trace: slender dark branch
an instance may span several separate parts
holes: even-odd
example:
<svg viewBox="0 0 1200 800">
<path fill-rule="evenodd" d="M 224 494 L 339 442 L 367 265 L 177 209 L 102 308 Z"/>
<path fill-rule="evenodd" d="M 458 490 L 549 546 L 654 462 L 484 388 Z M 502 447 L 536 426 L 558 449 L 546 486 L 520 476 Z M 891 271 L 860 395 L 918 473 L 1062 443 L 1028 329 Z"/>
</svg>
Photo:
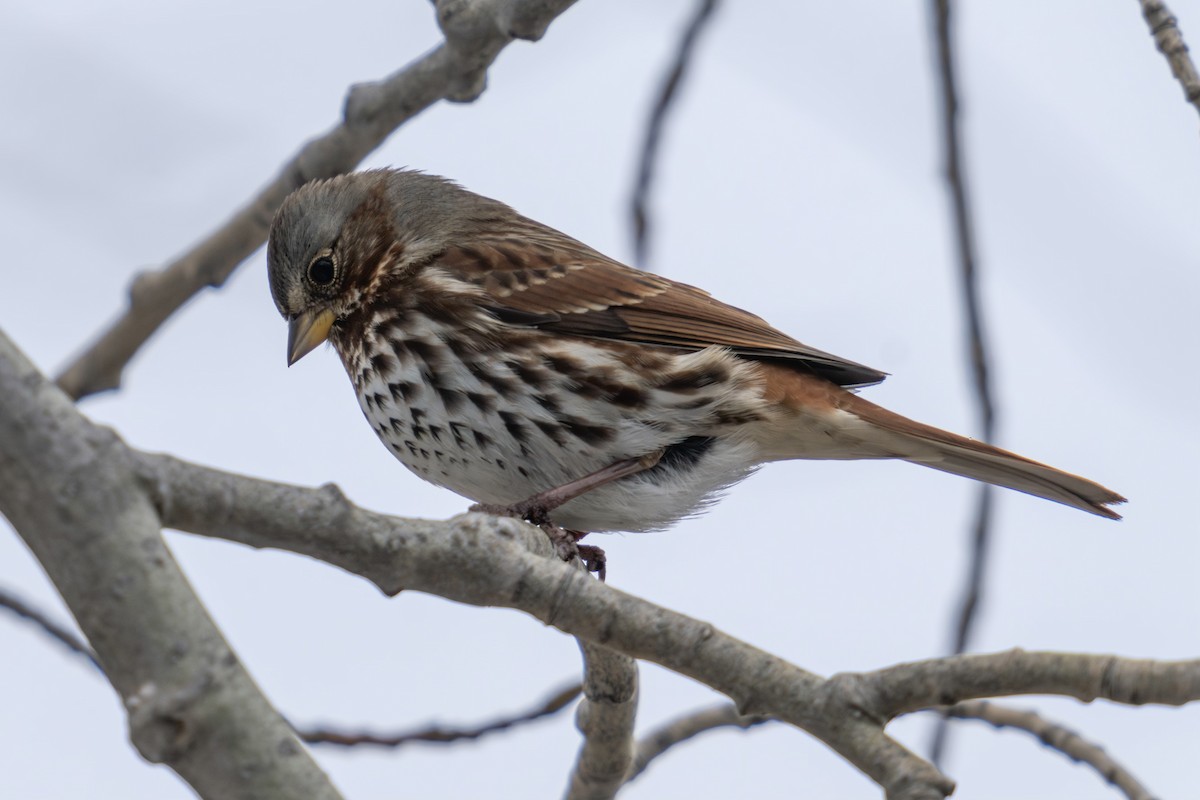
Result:
<svg viewBox="0 0 1200 800">
<path fill-rule="evenodd" d="M 958 98 L 955 73 L 950 0 L 931 0 L 941 102 L 942 139 L 945 150 L 945 175 L 953 212 L 962 298 L 966 316 L 967 336 L 975 399 L 978 410 L 981 438 L 987 441 L 994 439 L 996 412 L 990 384 L 988 351 L 986 346 L 979 290 L 973 218 L 970 210 L 958 118 Z M 953 654 L 964 653 L 969 645 L 984 588 L 992 519 L 992 491 L 990 486 L 982 485 L 978 488 L 967 580 L 960 603 L 953 643 Z M 939 765 L 945 748 L 947 728 L 944 720 L 937 726 L 931 748 L 931 760 Z"/>
<path fill-rule="evenodd" d="M 341 731 L 330 728 L 313 728 L 297 729 L 297 735 L 304 741 L 311 744 L 328 744 L 345 746 L 372 745 L 390 748 L 395 748 L 416 742 L 447 743 L 476 740 L 490 734 L 520 726 L 555 714 L 565 708 L 580 695 L 582 686 L 577 683 L 558 690 L 533 709 L 511 716 L 499 718 L 477 726 L 464 728 L 444 727 L 435 724 L 425 728 L 404 732 L 385 734 L 362 731 Z"/>
<path fill-rule="evenodd" d="M 1046 747 L 1057 751 L 1074 761 L 1090 766 L 1107 782 L 1119 789 L 1131 800 L 1154 800 L 1154 796 L 1127 769 L 1117 762 L 1101 747 L 1062 725 L 1045 719 L 1034 711 L 1013 709 L 1005 706 L 983 701 L 970 701 L 941 709 L 945 715 L 954 718 L 979 720 L 990 724 L 998 729 L 1007 727 L 1023 731 L 1035 737 Z"/>
<path fill-rule="evenodd" d="M 32 606 L 8 591 L 0 587 L 0 608 L 7 609 L 15 615 L 32 623 L 70 651 L 88 660 L 102 674 L 103 670 L 89 646 L 67 628 L 51 619 L 48 614 Z"/>
<path fill-rule="evenodd" d="M 959 104 L 954 66 L 950 0 L 932 0 L 935 17 L 940 85 L 942 134 L 946 157 L 945 174 L 952 207 L 963 304 L 966 315 L 967 332 L 974 393 L 979 413 L 979 422 L 982 438 L 989 441 L 994 436 L 996 413 L 991 391 L 988 351 L 986 346 L 978 281 L 978 272 L 973 217 L 970 207 L 958 116 Z"/>
<path fill-rule="evenodd" d="M 990 485 L 981 485 L 976 488 L 977 499 L 972 526 L 971 551 L 966 582 L 960 604 L 953 639 L 953 654 L 965 653 L 970 640 L 983 589 L 989 548 L 994 494 Z"/>
<path fill-rule="evenodd" d="M 1200 78 L 1195 65 L 1188 54 L 1188 48 L 1184 41 L 1176 19 L 1168 7 L 1160 0 L 1141 0 L 1142 12 L 1158 49 L 1166 58 L 1173 74 L 1182 87 L 1186 100 L 1200 112 Z"/>
<path fill-rule="evenodd" d="M 733 704 L 723 704 L 695 712 L 671 721 L 652 731 L 638 742 L 632 766 L 626 778 L 627 783 L 642 775 L 651 762 L 675 746 L 708 731 L 729 727 L 746 730 L 769 721 L 773 718 L 765 715 L 741 715 Z"/>
<path fill-rule="evenodd" d="M 647 124 L 639 161 L 631 207 L 633 231 L 634 264 L 640 268 L 646 269 L 650 224 L 649 220 L 648 199 L 665 121 L 692 58 L 699 36 L 710 20 L 717 5 L 717 0 L 698 0 L 693 14 L 681 37 L 675 58 L 667 72 Z"/>
</svg>

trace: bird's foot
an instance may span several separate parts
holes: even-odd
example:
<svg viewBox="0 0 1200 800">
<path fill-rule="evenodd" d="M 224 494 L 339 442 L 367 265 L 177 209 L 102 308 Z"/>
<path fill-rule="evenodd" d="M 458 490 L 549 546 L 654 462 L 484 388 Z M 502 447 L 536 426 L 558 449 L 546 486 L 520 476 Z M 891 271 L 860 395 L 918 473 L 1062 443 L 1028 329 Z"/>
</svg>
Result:
<svg viewBox="0 0 1200 800">
<path fill-rule="evenodd" d="M 544 523 L 539 526 L 546 533 L 554 547 L 557 555 L 564 561 L 570 562 L 573 558 L 578 557 L 588 571 L 596 573 L 599 580 L 604 583 L 606 576 L 606 554 L 602 548 L 590 545 L 582 545 L 578 543 L 587 533 L 565 529 L 552 523 Z"/>
<path fill-rule="evenodd" d="M 471 506 L 468 511 L 518 518 L 536 525 L 544 531 L 554 547 L 556 555 L 567 563 L 577 556 L 588 570 L 597 574 L 600 581 L 606 581 L 606 556 L 604 550 L 598 546 L 577 544 L 587 533 L 562 528 L 549 520 L 547 509 L 529 500 L 507 506 L 495 504 L 478 503 Z"/>
<path fill-rule="evenodd" d="M 533 495 L 519 502 L 509 505 L 478 503 L 471 506 L 469 511 L 520 518 L 540 526 L 549 524 L 549 513 L 570 501 L 588 492 L 622 478 L 650 469 L 658 463 L 664 453 L 664 449 L 638 457 L 618 461 L 583 477 Z"/>
<path fill-rule="evenodd" d="M 606 582 L 606 555 L 604 550 L 598 546 L 577 544 L 576 546 L 579 557 L 589 572 L 595 572 L 600 582 Z"/>
<path fill-rule="evenodd" d="M 469 511 L 519 518 L 541 527 L 548 535 L 555 547 L 556 553 L 566 562 L 578 556 L 590 572 L 595 572 L 602 582 L 606 576 L 606 558 L 603 550 L 595 546 L 576 544 L 587 532 L 572 531 L 561 528 L 549 519 L 550 513 L 566 503 L 590 491 L 625 477 L 642 472 L 655 466 L 666 451 L 662 449 L 639 457 L 620 460 L 583 477 L 538 493 L 517 503 L 506 505 L 479 503 L 472 505 Z"/>
</svg>

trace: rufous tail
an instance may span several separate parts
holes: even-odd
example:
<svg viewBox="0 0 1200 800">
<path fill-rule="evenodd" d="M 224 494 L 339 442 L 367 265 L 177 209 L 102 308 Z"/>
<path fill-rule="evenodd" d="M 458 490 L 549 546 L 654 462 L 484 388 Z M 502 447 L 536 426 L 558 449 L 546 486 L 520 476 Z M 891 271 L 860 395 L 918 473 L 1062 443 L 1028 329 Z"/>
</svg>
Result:
<svg viewBox="0 0 1200 800">
<path fill-rule="evenodd" d="M 850 399 L 842 409 L 912 445 L 911 454 L 902 450 L 898 457 L 913 463 L 1022 492 L 1076 508 L 1111 519 L 1120 519 L 1121 515 L 1107 507 L 1127 501 L 1121 495 L 1097 483 L 988 444 L 913 421 L 853 395 L 848 395 Z"/>
<path fill-rule="evenodd" d="M 808 420 L 808 432 L 801 441 L 797 434 L 779 437 L 766 447 L 769 458 L 897 458 L 931 468 L 1019 491 L 1112 519 L 1122 518 L 1108 506 L 1124 503 L 1125 497 L 1092 481 L 984 443 L 911 420 L 868 401 L 825 380 L 779 367 L 763 365 L 766 399 L 789 406 Z M 814 441 L 812 430 L 826 434 Z"/>
</svg>

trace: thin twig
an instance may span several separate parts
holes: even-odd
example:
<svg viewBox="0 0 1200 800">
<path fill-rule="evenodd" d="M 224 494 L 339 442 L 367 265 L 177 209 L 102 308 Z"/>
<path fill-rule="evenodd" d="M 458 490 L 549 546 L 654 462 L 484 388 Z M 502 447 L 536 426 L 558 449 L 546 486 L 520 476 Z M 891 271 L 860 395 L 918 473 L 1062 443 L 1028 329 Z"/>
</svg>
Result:
<svg viewBox="0 0 1200 800">
<path fill-rule="evenodd" d="M 1042 694 L 1068 696 L 1087 703 L 1102 698 L 1112 702 L 1133 705 L 1182 705 L 1200 700 L 1200 658 L 1174 661 L 1129 658 L 1112 655 L 1013 650 L 992 653 L 948 656 L 895 665 L 867 673 L 848 673 L 829 679 L 832 684 L 840 679 L 852 685 L 841 690 L 855 692 L 861 705 L 888 719 L 921 710 L 967 701 L 1021 694 Z"/>
<path fill-rule="evenodd" d="M 1186 100 L 1200 112 L 1200 75 L 1190 57 L 1176 18 L 1162 0 L 1141 0 L 1142 12 L 1159 51 L 1166 57 L 1173 75 L 1182 87 Z"/>
<path fill-rule="evenodd" d="M 533 709 L 516 715 L 500 718 L 474 727 L 458 728 L 435 725 L 416 730 L 389 734 L 373 733 L 364 731 L 352 732 L 319 727 L 313 728 L 297 729 L 298 736 L 307 743 L 347 746 L 370 745 L 393 748 L 417 742 L 446 743 L 476 740 L 490 734 L 520 726 L 553 715 L 565 708 L 581 694 L 581 684 L 573 684 L 557 691 Z"/>
<path fill-rule="evenodd" d="M 666 75 L 647 124 L 639 161 L 632 201 L 632 210 L 634 264 L 640 268 L 646 268 L 650 229 L 648 199 L 665 121 L 693 55 L 699 36 L 711 18 L 717 6 L 717 0 L 698 0 L 693 15 L 683 33 L 673 62 Z"/>
<path fill-rule="evenodd" d="M 1103 778 L 1121 791 L 1131 800 L 1155 800 L 1154 796 L 1128 770 L 1113 759 L 1102 747 L 1087 740 L 1077 733 L 1061 725 L 1047 720 L 1032 710 L 1019 710 L 983 701 L 972 701 L 944 708 L 943 713 L 949 717 L 984 721 L 999 729 L 1007 727 L 1025 731 L 1040 740 L 1043 745 L 1059 752 L 1076 762 L 1090 766 Z"/>
<path fill-rule="evenodd" d="M 103 670 L 89 646 L 67 628 L 52 620 L 48 615 L 0 587 L 0 608 L 5 608 L 17 616 L 29 621 L 70 651 L 88 660 L 102 674 Z"/>
<path fill-rule="evenodd" d="M 633 763 L 625 782 L 632 781 L 641 775 L 653 760 L 662 755 L 675 746 L 708 731 L 729 727 L 745 730 L 771 720 L 770 716 L 740 714 L 733 704 L 724 704 L 694 712 L 671 721 L 652 731 L 638 742 Z"/>
<path fill-rule="evenodd" d="M 382 81 L 352 87 L 344 106 L 342 122 L 326 133 L 306 143 L 262 190 L 220 227 L 165 268 L 140 274 L 131 286 L 128 309 L 55 379 L 62 390 L 75 399 L 118 388 L 126 365 L 154 333 L 177 310 L 205 287 L 220 288 L 239 265 L 265 242 L 273 214 L 288 194 L 307 181 L 349 172 L 399 126 L 441 99 L 467 103 L 483 93 L 488 68 L 502 49 L 515 39 L 537 40 L 556 17 L 576 0 L 476 0 L 470 3 L 437 0 L 438 19 L 446 42 Z"/>
<path fill-rule="evenodd" d="M 986 345 L 979 292 L 973 220 L 970 210 L 958 118 L 958 101 L 954 64 L 950 0 L 931 0 L 941 97 L 942 138 L 945 149 L 945 175 L 953 209 L 962 298 L 966 316 L 969 355 L 972 368 L 973 385 L 982 440 L 989 441 L 995 437 L 996 413 L 990 385 L 988 351 Z M 982 484 L 978 489 L 972 533 L 970 561 L 954 633 L 953 654 L 964 653 L 969 644 L 984 588 L 992 520 L 992 487 Z M 944 720 L 937 725 L 931 746 L 931 761 L 940 765 L 946 744 L 947 728 Z"/>
</svg>

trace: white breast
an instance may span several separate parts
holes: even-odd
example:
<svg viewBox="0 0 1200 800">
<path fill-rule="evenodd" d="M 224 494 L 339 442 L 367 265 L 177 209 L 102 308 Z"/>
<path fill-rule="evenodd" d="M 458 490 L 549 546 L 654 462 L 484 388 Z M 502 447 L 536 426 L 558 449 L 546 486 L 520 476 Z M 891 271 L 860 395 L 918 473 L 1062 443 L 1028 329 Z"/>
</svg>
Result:
<svg viewBox="0 0 1200 800">
<path fill-rule="evenodd" d="M 455 331 L 415 311 L 405 312 L 401 338 L 394 311 L 372 323 L 396 343 L 389 357 L 369 359 L 361 348 L 338 346 L 366 417 L 393 455 L 419 476 L 478 502 L 509 505 L 622 460 L 656 452 L 692 437 L 711 437 L 699 458 L 621 480 L 569 502 L 550 516 L 559 524 L 580 531 L 611 530 L 639 531 L 661 528 L 703 507 L 715 492 L 743 478 L 761 459 L 754 444 L 737 433 L 737 422 L 758 412 L 762 399 L 745 374 L 746 366 L 719 348 L 658 358 L 662 366 L 649 377 L 626 363 L 629 352 L 586 341 L 530 332 L 524 350 L 451 349 L 444 343 Z M 613 387 L 639 387 L 614 394 Z M 713 371 L 728 379 L 712 380 Z"/>
</svg>

